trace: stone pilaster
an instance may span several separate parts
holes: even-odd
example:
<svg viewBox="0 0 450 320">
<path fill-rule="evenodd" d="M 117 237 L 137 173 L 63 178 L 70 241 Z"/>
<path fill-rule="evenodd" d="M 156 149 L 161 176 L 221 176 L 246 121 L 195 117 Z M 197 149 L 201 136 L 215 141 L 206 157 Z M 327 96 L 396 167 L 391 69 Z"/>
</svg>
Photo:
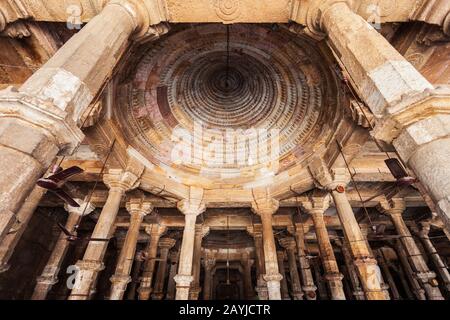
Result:
<svg viewBox="0 0 450 320">
<path fill-rule="evenodd" d="M 307 199 L 303 199 L 300 204 L 306 212 L 311 215 L 313 221 L 319 248 L 320 256 L 325 273 L 324 277 L 327 282 L 331 295 L 331 300 L 345 300 L 345 295 L 342 282 L 343 276 L 339 270 L 330 240 L 324 219 L 324 212 L 328 209 L 330 200 L 328 195 L 324 194 L 316 193 Z"/>
<path fill-rule="evenodd" d="M 281 274 L 279 273 L 275 241 L 272 226 L 272 215 L 278 210 L 279 204 L 276 200 L 264 197 L 257 197 L 252 205 L 252 210 L 261 217 L 262 226 L 263 244 L 265 267 L 265 274 L 263 277 L 267 284 L 269 300 L 281 300 L 281 295 L 280 282 L 282 278 Z"/>
<path fill-rule="evenodd" d="M 162 300 L 164 296 L 164 287 L 166 276 L 167 263 L 169 251 L 176 244 L 176 240 L 171 238 L 162 238 L 159 242 L 160 251 L 160 255 L 158 267 L 157 274 L 155 281 L 155 285 L 153 290 L 152 299 L 155 300 Z"/>
<path fill-rule="evenodd" d="M 139 235 L 141 224 L 145 216 L 151 213 L 153 209 L 151 202 L 146 199 L 142 194 L 140 197 L 132 197 L 126 204 L 126 208 L 130 215 L 130 223 L 123 246 L 118 259 L 115 272 L 111 279 L 112 284 L 110 296 L 110 300 L 122 300 L 128 284 L 132 280 L 130 274 L 132 267 L 132 265 L 136 251 L 137 242 Z"/>
<path fill-rule="evenodd" d="M 204 212 L 206 208 L 203 202 L 203 190 L 199 189 L 191 188 L 190 199 L 180 201 L 177 206 L 180 211 L 185 215 L 185 224 L 180 252 L 180 256 L 178 273 L 174 279 L 176 283 L 176 300 L 188 300 L 190 286 L 193 280 L 192 270 L 195 236 L 195 229 L 196 219 L 198 215 Z"/>
<path fill-rule="evenodd" d="M 414 276 L 419 282 L 421 286 L 425 291 L 429 300 L 444 300 L 438 286 L 436 279 L 436 274 L 430 270 L 425 261 L 407 226 L 402 217 L 402 214 L 406 207 L 404 201 L 400 199 L 393 199 L 390 201 L 386 200 L 380 201 L 379 210 L 388 215 L 391 219 L 400 237 L 400 241 L 404 249 L 410 263 L 415 272 Z"/>
<path fill-rule="evenodd" d="M 58 282 L 58 278 L 57 277 L 65 257 L 70 244 L 68 237 L 65 233 L 61 231 L 58 239 L 47 263 L 41 275 L 37 279 L 37 283 L 31 298 L 33 300 L 45 300 L 49 291 L 51 290 L 52 286 Z M 75 200 L 80 204 L 80 207 L 73 207 L 66 205 L 65 208 L 69 215 L 65 224 L 65 228 L 75 236 L 76 236 L 76 229 L 84 215 L 90 214 L 95 208 L 92 204 L 83 201 L 79 199 Z"/>
<path fill-rule="evenodd" d="M 445 288 L 446 288 L 447 292 L 450 292 L 450 275 L 449 271 L 447 267 L 438 253 L 434 245 L 429 236 L 430 226 L 430 221 L 424 221 L 420 223 L 420 227 L 417 226 L 414 230 L 417 235 L 421 240 L 424 248 L 428 255 L 431 259 L 431 261 L 434 265 L 434 267 L 443 283 Z"/>
<path fill-rule="evenodd" d="M 130 36 L 136 31 L 147 28 L 149 22 L 141 16 L 140 12 L 147 12 L 145 8 L 140 8 L 140 2 L 120 1 L 109 1 L 105 8 L 76 34 L 50 59 L 23 84 L 18 90 L 11 88 L 0 92 L 0 153 L 2 161 L 0 191 L 0 243 L 14 222 L 16 214 L 24 200 L 58 154 L 64 155 L 71 154 L 83 140 L 84 136 L 80 129 L 82 118 L 89 111 L 89 107 L 103 87 L 123 53 L 127 50 Z"/>
<path fill-rule="evenodd" d="M 144 167 L 131 161 L 125 170 L 117 169 L 110 169 L 108 173 L 104 175 L 103 179 L 105 184 L 109 187 L 108 197 L 97 222 L 92 235 L 93 240 L 90 241 L 85 252 L 83 259 L 76 264 L 79 268 L 79 276 L 68 300 L 84 300 L 89 299 L 89 294 L 97 278 L 98 272 L 103 269 L 103 261 L 110 238 L 113 236 L 115 222 L 122 198 L 126 191 L 139 187 L 139 179 L 143 172 Z"/>
<path fill-rule="evenodd" d="M 299 260 L 300 268 L 300 273 L 302 280 L 302 289 L 305 294 L 307 300 L 316 300 L 317 296 L 316 292 L 317 288 L 314 283 L 314 278 L 313 278 L 309 260 L 306 255 L 305 232 L 304 225 L 300 223 L 296 223 L 292 232 L 290 233 L 295 235 L 295 239 L 297 244 L 297 251 Z"/>
<path fill-rule="evenodd" d="M 139 300 L 149 300 L 152 292 L 152 283 L 155 266 L 155 261 L 157 257 L 157 252 L 159 240 L 161 236 L 166 230 L 166 226 L 157 225 L 153 225 L 146 228 L 145 230 L 150 236 L 149 242 L 146 251 L 146 259 L 144 267 L 144 270 L 140 279 L 140 286 L 138 290 L 139 296 Z"/>
<path fill-rule="evenodd" d="M 303 293 L 297 266 L 295 250 L 296 246 L 296 242 L 294 238 L 286 237 L 279 240 L 280 245 L 286 250 L 288 257 L 289 267 L 291 282 L 291 289 L 292 295 L 294 300 L 303 300 Z"/>
</svg>

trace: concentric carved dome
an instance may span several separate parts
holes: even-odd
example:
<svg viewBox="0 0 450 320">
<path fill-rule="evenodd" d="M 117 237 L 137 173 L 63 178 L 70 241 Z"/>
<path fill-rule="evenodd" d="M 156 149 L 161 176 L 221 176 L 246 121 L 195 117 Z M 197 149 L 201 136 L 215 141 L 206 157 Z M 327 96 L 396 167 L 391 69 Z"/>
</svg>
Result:
<svg viewBox="0 0 450 320">
<path fill-rule="evenodd" d="M 315 42 L 296 36 L 285 30 L 253 25 L 234 25 L 229 27 L 229 42 L 227 42 L 227 27 L 222 25 L 204 25 L 186 28 L 182 28 L 148 47 L 129 81 L 120 88 L 118 98 L 120 106 L 116 112 L 117 118 L 130 145 L 160 170 L 185 183 L 206 187 L 243 185 L 273 178 L 282 172 L 302 164 L 312 153 L 323 151 L 342 115 L 337 107 L 339 98 L 334 75 L 324 55 Z M 179 152 L 180 146 L 184 147 L 183 152 Z"/>
</svg>

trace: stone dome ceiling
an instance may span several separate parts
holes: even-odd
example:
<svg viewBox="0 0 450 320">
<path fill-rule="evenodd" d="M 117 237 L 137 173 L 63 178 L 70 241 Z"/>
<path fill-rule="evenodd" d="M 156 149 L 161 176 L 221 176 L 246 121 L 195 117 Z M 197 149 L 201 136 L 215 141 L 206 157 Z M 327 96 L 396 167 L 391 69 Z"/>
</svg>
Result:
<svg viewBox="0 0 450 320">
<path fill-rule="evenodd" d="M 338 107 L 340 98 L 335 77 L 326 56 L 315 41 L 292 34 L 284 28 L 259 25 L 229 25 L 229 43 L 227 39 L 227 26 L 217 24 L 182 27 L 143 49 L 130 77 L 119 87 L 117 99 L 120 107 L 115 110 L 118 121 L 127 143 L 159 170 L 183 183 L 205 187 L 229 187 L 271 182 L 273 178 L 294 167 L 301 166 L 308 157 L 315 153 L 323 152 L 343 114 Z M 189 149 L 188 161 L 178 153 L 173 152 L 179 145 Z M 265 143 L 267 153 L 263 155 L 260 148 Z M 258 145 L 256 154 L 249 150 Z"/>
</svg>

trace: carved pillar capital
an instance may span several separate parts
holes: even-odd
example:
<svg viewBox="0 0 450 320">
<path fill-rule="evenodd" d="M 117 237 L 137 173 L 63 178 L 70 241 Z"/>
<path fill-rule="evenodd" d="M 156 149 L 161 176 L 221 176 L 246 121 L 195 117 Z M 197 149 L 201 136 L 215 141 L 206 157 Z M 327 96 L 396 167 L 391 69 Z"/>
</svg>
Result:
<svg viewBox="0 0 450 320">
<path fill-rule="evenodd" d="M 334 168 L 330 170 L 329 168 L 322 158 L 317 158 L 310 162 L 308 167 L 315 181 L 316 186 L 321 189 L 324 189 L 330 191 L 336 190 L 340 192 L 345 192 L 345 186 L 350 182 L 350 176 L 346 168 Z"/>
<path fill-rule="evenodd" d="M 259 215 L 273 215 L 279 208 L 279 201 L 276 200 L 272 198 L 265 198 L 261 199 L 256 199 L 252 204 L 252 211 Z"/>
<path fill-rule="evenodd" d="M 316 191 L 308 196 L 301 199 L 299 203 L 305 212 L 313 216 L 319 215 L 323 215 L 324 212 L 329 208 L 330 204 L 330 195 L 324 192 Z"/>
<path fill-rule="evenodd" d="M 144 229 L 147 234 L 149 234 L 152 239 L 159 239 L 159 238 L 167 229 L 167 227 L 163 225 L 152 224 L 151 226 L 148 226 Z"/>
<path fill-rule="evenodd" d="M 176 245 L 176 240 L 171 238 L 166 237 L 159 240 L 158 246 L 163 249 L 167 249 L 169 250 Z"/>
<path fill-rule="evenodd" d="M 154 208 L 152 204 L 149 200 L 144 197 L 131 197 L 126 203 L 126 208 L 130 215 L 135 215 L 143 218 L 144 217 L 152 212 Z"/>
<path fill-rule="evenodd" d="M 296 242 L 294 238 L 290 237 L 285 237 L 280 239 L 279 240 L 279 244 L 284 248 L 287 250 L 293 250 L 295 251 L 296 246 Z"/>
<path fill-rule="evenodd" d="M 406 205 L 404 199 L 395 198 L 390 200 L 388 200 L 385 198 L 381 200 L 380 201 L 377 207 L 377 208 L 380 212 L 390 216 L 396 215 L 397 216 L 401 216 L 405 210 L 406 209 Z"/>
<path fill-rule="evenodd" d="M 354 5 L 352 0 L 333 0 L 311 1 L 306 2 L 300 0 L 296 0 L 292 2 L 291 15 L 291 20 L 306 26 L 306 33 L 310 36 L 317 40 L 322 40 L 326 38 L 326 34 L 323 29 L 322 22 L 323 16 L 325 12 L 333 6 L 339 3 L 347 4 L 350 8 Z"/>
<path fill-rule="evenodd" d="M 125 170 L 121 169 L 110 169 L 107 174 L 104 175 L 103 180 L 106 185 L 111 189 L 119 189 L 123 192 L 129 191 L 134 189 L 138 187 L 140 183 L 140 178 L 142 175 L 144 170 L 144 166 L 136 161 L 130 161 L 127 166 Z"/>
<path fill-rule="evenodd" d="M 177 203 L 177 207 L 179 211 L 185 215 L 192 215 L 197 216 L 203 213 L 206 209 L 205 203 L 203 202 L 203 198 L 204 190 L 200 188 L 191 187 L 190 190 L 189 198 L 182 200 Z"/>
</svg>

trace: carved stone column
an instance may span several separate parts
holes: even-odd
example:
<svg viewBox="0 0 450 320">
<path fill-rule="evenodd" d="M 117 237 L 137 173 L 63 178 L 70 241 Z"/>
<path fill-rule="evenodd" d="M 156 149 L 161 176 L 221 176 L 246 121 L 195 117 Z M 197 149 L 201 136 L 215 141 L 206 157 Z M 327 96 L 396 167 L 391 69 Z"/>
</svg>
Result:
<svg viewBox="0 0 450 320">
<path fill-rule="evenodd" d="M 429 269 L 407 226 L 402 218 L 402 214 L 406 207 L 404 201 L 401 199 L 393 199 L 390 201 L 384 200 L 380 202 L 379 209 L 382 212 L 390 216 L 398 234 L 399 234 L 401 243 L 406 253 L 411 266 L 415 272 L 414 275 L 426 293 L 429 300 L 442 300 L 444 299 L 439 289 L 436 279 L 436 274 Z"/>
<path fill-rule="evenodd" d="M 421 227 L 419 230 L 418 226 L 415 230 L 417 234 L 421 240 L 423 245 L 433 264 L 447 291 L 450 292 L 450 274 L 448 269 L 442 260 L 432 242 L 430 238 L 429 239 L 430 224 L 427 220 L 420 223 Z"/>
<path fill-rule="evenodd" d="M 205 257 L 205 259 L 203 260 L 205 272 L 204 284 L 203 289 L 203 300 L 211 300 L 212 294 L 212 270 L 216 264 L 216 260 L 214 258 L 210 257 Z"/>
<path fill-rule="evenodd" d="M 68 237 L 65 233 L 61 231 L 59 237 L 42 273 L 37 279 L 37 283 L 31 298 L 33 300 L 45 300 L 49 291 L 51 290 L 52 286 L 58 282 L 58 278 L 57 277 L 65 257 L 70 244 Z M 84 202 L 78 198 L 77 201 L 80 205 L 80 207 L 73 207 L 66 205 L 65 208 L 69 214 L 65 226 L 66 230 L 70 232 L 76 236 L 76 227 L 80 222 L 82 216 L 90 214 L 95 208 L 92 204 Z"/>
<path fill-rule="evenodd" d="M 3 241 L 0 241 L 0 273 L 4 272 L 9 270 L 9 261 L 13 253 L 15 248 L 22 236 L 38 205 L 46 191 L 46 190 L 36 186 L 25 201 L 17 214 L 16 218 L 19 223 L 16 225 L 13 224 L 12 228 L 16 231 L 6 235 Z"/>
<path fill-rule="evenodd" d="M 294 230 L 290 233 L 295 235 L 295 239 L 297 244 L 297 250 L 299 259 L 300 267 L 300 272 L 302 279 L 302 289 L 306 296 L 306 300 L 316 300 L 317 296 L 316 292 L 317 288 L 314 283 L 314 279 L 313 278 L 309 260 L 306 256 L 306 246 L 305 241 L 304 228 L 303 224 L 299 223 L 295 225 Z"/>
<path fill-rule="evenodd" d="M 259 300 L 268 300 L 268 296 L 267 285 L 263 277 L 265 273 L 264 256 L 263 246 L 262 231 L 262 226 L 259 224 L 255 224 L 251 227 L 248 227 L 247 230 L 252 236 L 254 240 L 255 249 L 256 263 L 257 283 L 255 289 L 257 293 Z"/>
<path fill-rule="evenodd" d="M 276 248 L 272 225 L 272 215 L 278 210 L 279 204 L 276 200 L 268 198 L 258 198 L 252 205 L 253 211 L 261 217 L 262 227 L 265 268 L 265 275 L 263 277 L 267 284 L 269 300 L 281 300 L 280 282 L 282 278 L 281 274 L 279 273 Z"/>
<path fill-rule="evenodd" d="M 344 233 L 345 238 L 349 245 L 349 249 L 357 269 L 361 284 L 368 300 L 389 300 L 389 294 L 385 287 L 376 259 L 372 255 L 370 247 L 363 234 L 356 218 L 346 194 L 346 185 L 350 179 L 347 168 L 334 168 L 331 172 L 325 164 L 323 160 L 317 160 L 310 165 L 310 169 L 318 185 L 331 193 Z"/>
<path fill-rule="evenodd" d="M 194 250 L 193 259 L 193 271 L 192 271 L 194 279 L 191 285 L 189 296 L 189 300 L 198 300 L 201 289 L 200 285 L 201 253 L 201 246 L 203 238 L 209 230 L 209 229 L 200 225 L 196 225 L 195 230 Z"/>
<path fill-rule="evenodd" d="M 296 246 L 296 242 L 294 238 L 288 237 L 279 240 L 280 245 L 285 248 L 288 256 L 289 268 L 290 272 L 291 284 L 292 295 L 295 300 L 302 300 L 304 295 L 302 289 L 300 278 L 297 267 L 295 250 Z"/>
<path fill-rule="evenodd" d="M 251 300 L 255 297 L 253 288 L 252 283 L 252 279 L 251 270 L 253 262 L 254 261 L 250 259 L 250 255 L 249 252 L 245 251 L 242 253 L 241 264 L 244 270 L 243 278 L 244 282 L 244 291 L 245 299 L 247 300 Z"/>
<path fill-rule="evenodd" d="M 379 262 L 379 264 L 385 276 L 392 294 L 392 299 L 395 300 L 400 300 L 401 298 L 399 293 L 397 287 L 390 270 L 389 268 L 389 264 L 385 257 L 384 258 L 383 248 L 381 248 L 376 251 L 376 256 Z"/>
<path fill-rule="evenodd" d="M 127 297 L 127 300 L 135 300 L 136 296 L 137 286 L 139 282 L 139 278 L 142 266 L 144 259 L 144 252 L 142 251 L 138 251 L 135 255 L 133 268 L 129 290 Z"/>
<path fill-rule="evenodd" d="M 150 235 L 150 239 L 146 251 L 146 261 L 144 266 L 144 270 L 140 279 L 140 286 L 138 290 L 139 296 L 139 300 L 149 300 L 150 296 L 152 292 L 152 283 L 155 266 L 155 262 L 157 257 L 157 253 L 159 240 L 161 236 L 166 230 L 166 226 L 157 225 L 153 225 L 146 228 L 145 231 Z"/>
<path fill-rule="evenodd" d="M 123 54 L 127 49 L 130 36 L 136 31 L 147 30 L 149 23 L 146 8 L 141 7 L 142 3 L 137 1 L 110 1 L 101 12 L 88 23 L 76 34 L 43 66 L 30 77 L 18 90 L 11 88 L 0 92 L 0 154 L 2 161 L 0 172 L 2 179 L 0 185 L 0 243 L 14 222 L 16 214 L 21 204 L 58 154 L 70 155 L 82 141 L 84 136 L 80 129 L 82 118 L 86 113 Z"/>
<path fill-rule="evenodd" d="M 349 279 L 352 285 L 353 291 L 352 293 L 356 300 L 365 300 L 365 294 L 362 288 L 355 265 L 353 264 L 353 260 L 351 254 L 349 250 L 347 241 L 343 242 L 337 239 L 336 243 L 341 249 L 342 254 L 344 258 L 345 263 L 350 279 Z"/>
<path fill-rule="evenodd" d="M 83 259 L 76 263 L 79 270 L 76 282 L 68 300 L 85 300 L 89 298 L 89 294 L 93 286 L 96 282 L 98 272 L 104 269 L 103 259 L 110 239 L 114 231 L 114 225 L 123 195 L 127 191 L 138 187 L 139 183 L 139 179 L 143 171 L 143 166 L 134 163 L 130 163 L 125 170 L 110 169 L 108 173 L 104 175 L 103 181 L 109 188 L 108 197 L 97 222 L 92 235 L 93 240 L 90 241 L 85 252 Z"/>
<path fill-rule="evenodd" d="M 317 288 L 320 300 L 329 300 L 329 298 L 326 286 L 324 282 L 325 282 L 322 275 L 320 265 L 319 257 L 316 257 L 310 260 L 310 266 L 311 266 L 314 273 L 317 285 Z"/>
<path fill-rule="evenodd" d="M 180 252 L 176 251 L 170 254 L 170 259 L 169 257 L 170 262 L 170 266 L 168 283 L 167 288 L 166 300 L 174 300 L 175 298 L 175 284 L 174 277 L 176 276 L 178 267 L 179 253 Z"/>
<path fill-rule="evenodd" d="M 403 274 L 410 284 L 413 293 L 417 300 L 426 300 L 425 290 L 423 289 L 413 270 L 408 260 L 408 256 L 400 240 L 395 241 L 395 247 L 397 255 L 404 270 Z M 407 287 L 410 288 L 406 284 Z"/>
<path fill-rule="evenodd" d="M 284 251 L 277 251 L 277 255 L 279 271 L 282 277 L 280 284 L 282 300 L 291 300 L 290 298 L 286 276 L 284 260 L 285 260 L 285 255 Z"/>
<path fill-rule="evenodd" d="M 317 6 L 313 8 L 306 8 L 309 29 L 326 33 L 329 46 L 339 59 L 357 93 L 370 109 L 375 117 L 374 137 L 392 143 L 405 163 L 411 168 L 437 205 L 438 213 L 450 230 L 450 162 L 446 160 L 450 158 L 450 131 L 449 127 L 450 93 L 446 88 L 434 88 L 384 37 L 359 15 L 353 12 L 344 1 L 317 2 Z"/>
<path fill-rule="evenodd" d="M 137 242 L 139 235 L 141 223 L 146 215 L 151 213 L 153 209 L 152 203 L 143 197 L 132 197 L 126 204 L 126 208 L 130 215 L 130 223 L 123 246 L 118 259 L 115 273 L 110 280 L 112 283 L 110 296 L 110 300 L 122 300 L 128 284 L 131 280 L 130 274 L 136 250 Z"/>
<path fill-rule="evenodd" d="M 324 212 L 328 209 L 330 200 L 328 195 L 316 193 L 308 199 L 302 200 L 301 205 L 306 212 L 311 215 L 313 221 L 319 248 L 320 256 L 325 273 L 324 277 L 327 282 L 331 295 L 331 300 L 345 300 L 345 295 L 342 282 L 343 276 L 340 272 L 335 257 L 333 247 L 332 247 L 324 219 Z"/>
<path fill-rule="evenodd" d="M 176 244 L 176 240 L 171 238 L 162 238 L 159 242 L 160 252 L 160 256 L 155 284 L 153 291 L 152 298 L 154 300 L 162 300 L 164 296 L 164 285 L 166 276 L 167 262 L 169 251 Z"/>
<path fill-rule="evenodd" d="M 189 291 L 192 280 L 193 282 L 192 270 L 195 236 L 195 225 L 197 216 L 205 211 L 205 206 L 203 203 L 203 190 L 191 190 L 191 199 L 180 201 L 177 206 L 180 211 L 185 215 L 185 224 L 180 252 L 180 256 L 178 273 L 175 278 L 176 286 L 176 300 L 188 300 L 189 296 Z"/>
</svg>

